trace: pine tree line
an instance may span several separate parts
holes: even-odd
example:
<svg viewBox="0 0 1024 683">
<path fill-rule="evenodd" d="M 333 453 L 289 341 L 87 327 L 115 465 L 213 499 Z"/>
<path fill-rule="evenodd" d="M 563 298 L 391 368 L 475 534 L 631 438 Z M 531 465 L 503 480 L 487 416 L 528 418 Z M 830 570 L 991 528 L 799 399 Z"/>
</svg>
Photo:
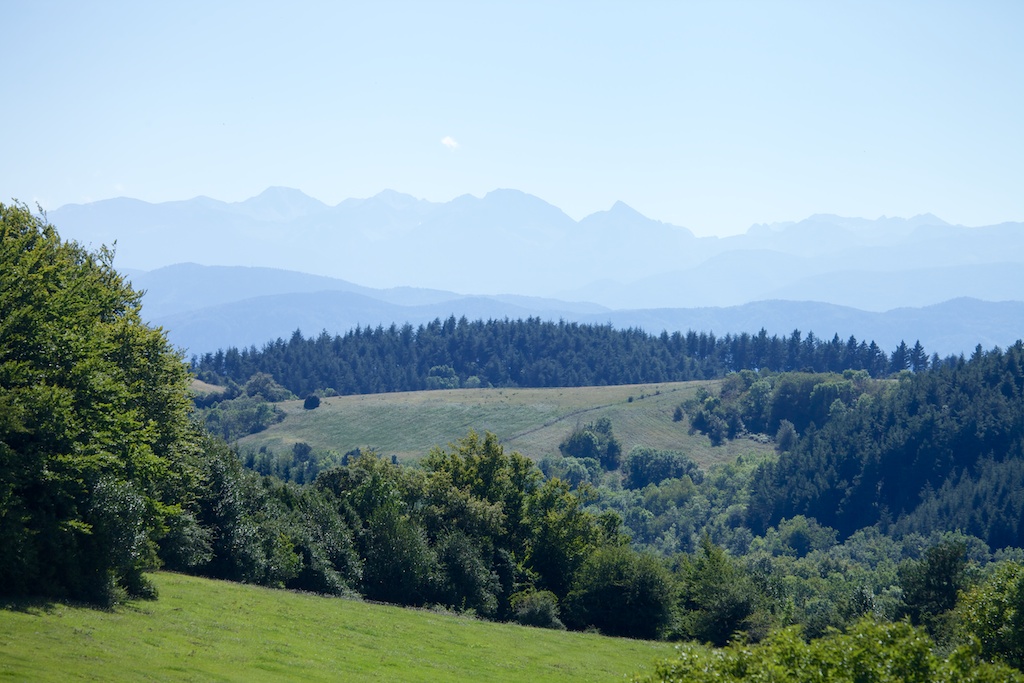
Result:
<svg viewBox="0 0 1024 683">
<path fill-rule="evenodd" d="M 298 330 L 286 341 L 280 338 L 260 348 L 230 348 L 192 358 L 192 370 L 202 379 L 218 383 L 243 383 L 256 372 L 267 373 L 298 396 L 325 391 L 346 395 L 476 386 L 533 387 L 591 386 L 710 379 L 743 369 L 827 372 L 863 369 L 875 378 L 906 370 L 920 371 L 941 362 L 937 355 L 929 358 L 919 341 L 911 347 L 904 343 L 888 354 L 873 341 L 841 340 L 837 334 L 829 341 L 795 330 L 787 336 L 770 335 L 765 331 L 717 337 L 711 332 L 663 333 L 654 336 L 638 329 L 616 330 L 613 326 L 544 321 L 540 319 L 471 321 L 451 317 L 414 328 L 410 325 L 355 329 L 343 335 L 306 337 Z"/>
</svg>

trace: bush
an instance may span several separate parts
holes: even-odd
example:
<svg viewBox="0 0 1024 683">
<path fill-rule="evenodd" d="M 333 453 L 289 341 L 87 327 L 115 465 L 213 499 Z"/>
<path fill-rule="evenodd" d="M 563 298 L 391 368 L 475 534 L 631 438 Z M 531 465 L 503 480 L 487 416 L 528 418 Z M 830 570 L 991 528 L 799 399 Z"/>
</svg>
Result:
<svg viewBox="0 0 1024 683">
<path fill-rule="evenodd" d="M 294 394 L 274 380 L 272 376 L 266 373 L 256 373 L 249 378 L 244 387 L 244 392 L 247 396 L 254 397 L 258 396 L 269 402 L 278 402 L 293 399 L 295 398 Z"/>
<path fill-rule="evenodd" d="M 559 611 L 558 600 L 554 593 L 544 590 L 538 591 L 533 589 L 516 593 L 511 596 L 510 604 L 515 621 L 523 625 L 545 628 L 564 630 L 565 626 L 559 617 Z"/>
<path fill-rule="evenodd" d="M 309 410 L 314 410 L 320 406 L 321 400 L 319 396 L 315 394 L 311 394 L 305 398 L 303 405 L 304 409 Z"/>
<path fill-rule="evenodd" d="M 841 683 L 869 682 L 874 683 L 930 683 L 934 682 L 1021 683 L 1024 679 L 1020 673 L 1000 664 L 991 664 L 982 660 L 976 648 L 965 647 L 955 650 L 944 660 L 933 653 L 933 643 L 926 634 L 906 623 L 882 624 L 867 619 L 859 622 L 846 633 L 836 633 L 806 642 L 796 627 L 781 630 L 759 645 L 735 644 L 719 651 L 693 644 L 680 647 L 678 657 L 657 664 L 654 674 L 632 679 L 636 683 L 660 681 L 684 683 L 737 683 L 760 681 L 785 681 L 789 683 L 808 683 L 822 681 Z"/>
<path fill-rule="evenodd" d="M 209 408 L 202 411 L 203 420 L 207 430 L 229 441 L 234 441 L 247 435 L 259 432 L 276 423 L 284 420 L 285 414 L 279 407 L 265 401 L 261 395 L 254 396 L 240 396 L 234 399 L 222 401 Z"/>
<path fill-rule="evenodd" d="M 584 459 L 593 459 L 599 461 L 604 469 L 611 471 L 619 467 L 621 459 L 621 445 L 612 432 L 611 421 L 607 418 L 601 418 L 595 422 L 576 429 L 559 445 L 559 449 L 563 456 Z"/>
</svg>

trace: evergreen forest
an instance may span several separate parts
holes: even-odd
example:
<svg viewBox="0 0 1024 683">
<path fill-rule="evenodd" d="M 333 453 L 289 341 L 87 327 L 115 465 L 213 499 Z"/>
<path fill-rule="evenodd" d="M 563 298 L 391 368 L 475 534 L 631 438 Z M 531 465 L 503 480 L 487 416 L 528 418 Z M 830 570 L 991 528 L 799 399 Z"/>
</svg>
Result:
<svg viewBox="0 0 1024 683">
<path fill-rule="evenodd" d="M 159 568 L 255 584 L 451 611 L 542 628 L 596 630 L 607 635 L 685 641 L 677 658 L 660 665 L 652 680 L 1006 681 L 1024 679 L 1024 357 L 1024 343 L 941 360 L 914 343 L 885 352 L 872 342 L 801 335 L 659 334 L 561 322 L 439 320 L 416 329 L 408 325 L 272 341 L 260 349 L 230 349 L 186 361 L 159 330 L 143 324 L 140 296 L 113 267 L 110 250 L 93 251 L 61 239 L 55 228 L 21 204 L 0 208 L 0 593 L 110 606 L 128 599 L 160 599 L 148 573 Z M 715 444 L 751 438 L 773 446 L 772 454 L 701 468 L 684 452 L 638 447 L 624 453 L 608 419 L 570 429 L 556 455 L 508 452 L 493 434 L 472 431 L 447 446 L 425 446 L 420 462 L 406 466 L 367 447 L 335 457 L 296 447 L 291 464 L 316 461 L 316 472 L 300 481 L 287 468 L 263 473 L 228 441 L 279 420 L 274 403 L 298 395 L 312 411 L 329 395 L 472 387 L 568 387 L 695 379 L 719 380 L 666 415 Z M 224 390 L 200 395 L 189 390 L 193 376 Z"/>
<path fill-rule="evenodd" d="M 259 348 L 231 348 L 192 358 L 191 366 L 198 378 L 218 384 L 242 384 L 256 373 L 266 373 L 297 396 L 322 391 L 345 395 L 467 387 L 565 387 L 615 385 L 717 378 L 738 370 L 841 372 L 848 369 L 867 371 L 871 377 L 884 377 L 907 369 L 918 372 L 951 360 L 928 354 L 919 341 L 910 347 L 905 341 L 889 353 L 873 342 L 835 336 L 828 341 L 798 330 L 781 337 L 766 333 L 715 336 L 711 331 L 652 335 L 637 329 L 618 330 L 610 326 L 544 321 L 540 319 L 472 321 L 451 317 L 414 328 L 410 325 L 357 329 L 333 337 L 325 332 L 308 339 L 297 329 L 288 340 L 278 339 Z"/>
</svg>

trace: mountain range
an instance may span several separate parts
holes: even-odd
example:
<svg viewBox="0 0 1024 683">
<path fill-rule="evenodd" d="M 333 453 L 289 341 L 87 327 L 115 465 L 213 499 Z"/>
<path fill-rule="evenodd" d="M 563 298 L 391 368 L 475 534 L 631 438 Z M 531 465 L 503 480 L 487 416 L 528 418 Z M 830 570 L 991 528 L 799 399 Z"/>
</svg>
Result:
<svg viewBox="0 0 1024 683">
<path fill-rule="evenodd" d="M 851 334 L 861 340 L 873 340 L 889 351 L 903 341 L 921 341 L 928 351 L 943 355 L 970 353 L 976 345 L 1005 347 L 1024 336 L 1024 302 L 987 302 L 966 297 L 924 307 L 895 309 L 881 314 L 828 303 L 772 300 L 727 307 L 629 309 L 615 310 L 593 304 L 513 295 L 465 296 L 438 290 L 403 288 L 376 290 L 335 279 L 276 269 L 179 264 L 151 271 L 131 273 L 133 285 L 145 291 L 143 311 L 148 321 L 165 328 L 172 343 L 195 355 L 231 346 L 243 348 L 290 336 L 297 328 L 305 335 L 340 334 L 359 326 L 364 328 L 409 323 L 415 326 L 451 316 L 475 319 L 536 317 L 643 329 L 652 333 L 695 330 L 721 334 L 756 333 L 762 328 L 780 336 L 796 329 L 829 338 L 836 334 L 845 341 Z"/>
<path fill-rule="evenodd" d="M 330 206 L 291 188 L 271 188 L 247 201 L 228 203 L 204 197 L 155 204 L 124 198 L 61 207 L 48 215 L 64 236 L 91 246 L 116 245 L 116 264 L 144 290 L 147 318 L 168 328 L 171 340 L 192 352 L 262 343 L 293 331 L 341 333 L 357 325 L 418 323 L 452 315 L 474 318 L 535 316 L 641 327 L 649 331 L 699 329 L 719 333 L 767 330 L 781 335 L 799 329 L 823 336 L 873 338 L 885 348 L 915 338 L 942 355 L 1010 343 L 1024 335 L 1024 223 L 975 227 L 953 226 L 928 213 L 910 218 L 862 219 L 819 214 L 798 222 L 752 226 L 745 234 L 723 238 L 699 238 L 685 228 L 647 218 L 621 202 L 577 221 L 543 200 L 515 190 L 496 190 L 480 198 L 466 195 L 442 204 L 391 191 Z"/>
</svg>

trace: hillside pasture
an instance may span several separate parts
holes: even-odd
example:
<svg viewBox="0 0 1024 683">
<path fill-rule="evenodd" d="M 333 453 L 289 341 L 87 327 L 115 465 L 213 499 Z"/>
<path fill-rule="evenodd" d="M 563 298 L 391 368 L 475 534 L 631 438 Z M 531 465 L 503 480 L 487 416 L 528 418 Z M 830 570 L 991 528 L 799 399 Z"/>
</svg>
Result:
<svg viewBox="0 0 1024 683">
<path fill-rule="evenodd" d="M 558 454 L 558 444 L 577 427 L 607 416 L 626 454 L 634 446 L 681 450 L 703 467 L 751 453 L 767 453 L 772 447 L 745 438 L 714 448 L 705 435 L 688 433 L 688 421 L 673 422 L 673 409 L 703 386 L 715 391 L 717 381 L 569 388 L 527 389 L 462 389 L 346 396 L 325 398 L 316 410 L 305 410 L 300 400 L 276 404 L 287 413 L 285 420 L 261 432 L 242 438 L 238 444 L 244 448 L 266 447 L 278 453 L 298 442 L 343 453 L 357 447 L 372 447 L 387 455 L 396 455 L 402 460 L 417 460 L 435 446 L 444 446 L 464 436 L 470 430 L 494 432 L 505 447 L 535 459 Z"/>
<path fill-rule="evenodd" d="M 108 611 L 56 603 L 22 601 L 0 608 L 0 680 L 65 681 L 462 681 L 529 682 L 616 681 L 634 672 L 651 670 L 654 661 L 672 655 L 672 644 L 623 639 L 487 622 L 460 616 L 282 591 L 159 572 L 151 577 L 161 593 L 157 601 L 135 602 Z"/>
</svg>

